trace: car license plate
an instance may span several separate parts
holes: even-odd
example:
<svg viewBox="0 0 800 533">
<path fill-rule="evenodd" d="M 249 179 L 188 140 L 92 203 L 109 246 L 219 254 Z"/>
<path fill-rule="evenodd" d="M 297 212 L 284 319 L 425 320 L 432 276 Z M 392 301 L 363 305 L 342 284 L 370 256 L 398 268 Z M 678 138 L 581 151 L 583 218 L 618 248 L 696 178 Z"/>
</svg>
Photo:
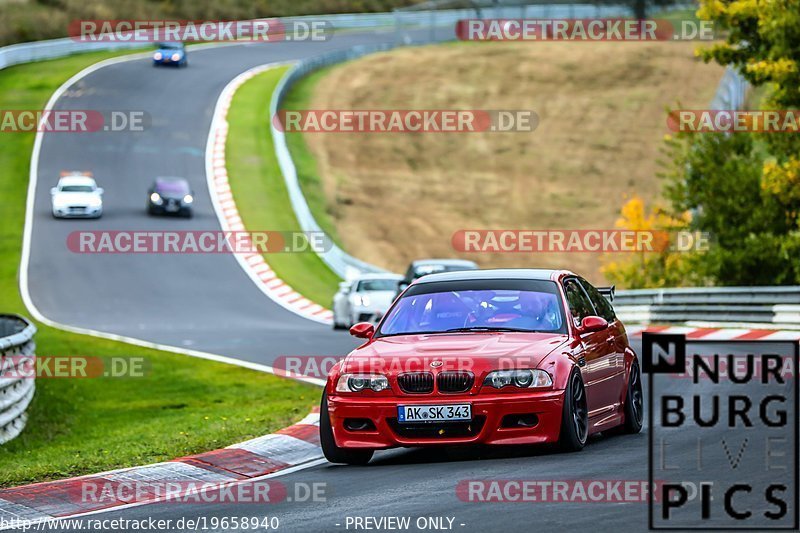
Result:
<svg viewBox="0 0 800 533">
<path fill-rule="evenodd" d="M 471 404 L 448 404 L 446 405 L 416 405 L 398 406 L 398 421 L 402 423 L 405 422 L 430 422 L 453 421 L 472 421 Z"/>
</svg>

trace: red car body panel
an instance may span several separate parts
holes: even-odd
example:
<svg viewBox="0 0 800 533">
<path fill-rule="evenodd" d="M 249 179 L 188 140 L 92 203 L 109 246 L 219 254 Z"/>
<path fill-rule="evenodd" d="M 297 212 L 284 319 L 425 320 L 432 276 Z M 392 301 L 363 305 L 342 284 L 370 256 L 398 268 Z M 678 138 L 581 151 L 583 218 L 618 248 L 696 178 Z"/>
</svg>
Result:
<svg viewBox="0 0 800 533">
<path fill-rule="evenodd" d="M 624 403 L 630 366 L 637 356 L 629 346 L 624 327 L 618 319 L 601 331 L 582 332 L 570 317 L 562 280 L 575 274 L 565 271 L 555 271 L 551 278 L 560 287 L 560 300 L 566 312 L 567 333 L 487 332 L 445 333 L 370 338 L 332 369 L 326 385 L 327 403 L 334 438 L 338 447 L 370 449 L 465 444 L 533 444 L 559 441 L 565 388 L 572 368 L 579 368 L 585 385 L 589 412 L 590 435 L 624 423 Z M 473 424 L 433 423 L 423 432 L 408 431 L 397 421 L 398 405 L 460 404 L 472 404 Z M 424 394 L 404 393 L 396 381 L 401 372 L 426 371 L 436 375 L 447 370 L 469 370 L 475 375 L 472 387 L 464 393 L 444 393 L 435 386 L 433 392 Z M 514 368 L 544 369 L 553 377 L 553 386 L 544 389 L 494 388 L 482 384 L 490 371 Z M 388 376 L 389 389 L 381 391 L 337 392 L 334 387 L 342 373 L 373 373 Z M 537 421 L 533 427 L 503 427 L 505 415 L 524 415 L 535 414 Z M 346 419 L 369 419 L 375 427 L 353 431 L 345 427 Z"/>
</svg>

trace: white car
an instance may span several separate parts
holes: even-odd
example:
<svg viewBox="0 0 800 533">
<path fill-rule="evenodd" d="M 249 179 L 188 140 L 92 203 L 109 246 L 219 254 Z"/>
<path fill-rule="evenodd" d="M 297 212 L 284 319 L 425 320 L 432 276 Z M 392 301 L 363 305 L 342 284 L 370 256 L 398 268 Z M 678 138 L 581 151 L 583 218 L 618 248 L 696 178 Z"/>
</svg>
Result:
<svg viewBox="0 0 800 533">
<path fill-rule="evenodd" d="M 376 322 L 388 309 L 392 303 L 397 292 L 398 283 L 402 280 L 402 276 L 394 274 L 364 274 L 353 280 L 340 283 L 340 287 L 333 300 L 333 329 L 350 328 L 354 323 L 369 321 Z"/>
<path fill-rule="evenodd" d="M 103 189 L 98 187 L 91 174 L 82 172 L 62 173 L 57 186 L 51 189 L 52 205 L 52 215 L 57 218 L 99 218 L 103 211 Z"/>
</svg>

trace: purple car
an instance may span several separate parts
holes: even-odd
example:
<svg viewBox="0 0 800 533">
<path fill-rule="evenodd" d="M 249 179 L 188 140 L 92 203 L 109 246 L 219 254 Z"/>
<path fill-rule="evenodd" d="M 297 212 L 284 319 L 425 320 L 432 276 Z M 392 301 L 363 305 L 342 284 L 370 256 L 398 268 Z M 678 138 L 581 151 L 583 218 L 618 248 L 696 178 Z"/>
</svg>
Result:
<svg viewBox="0 0 800 533">
<path fill-rule="evenodd" d="M 147 210 L 150 215 L 176 215 L 188 217 L 192 217 L 193 193 L 186 179 L 180 178 L 174 178 L 158 177 L 148 192 L 148 205 Z"/>
</svg>

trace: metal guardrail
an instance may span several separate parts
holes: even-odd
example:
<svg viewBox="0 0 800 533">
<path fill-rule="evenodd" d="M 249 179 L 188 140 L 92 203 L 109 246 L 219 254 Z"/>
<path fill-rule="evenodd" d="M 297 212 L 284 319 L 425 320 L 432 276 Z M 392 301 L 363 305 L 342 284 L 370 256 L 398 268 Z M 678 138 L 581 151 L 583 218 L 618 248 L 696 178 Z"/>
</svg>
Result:
<svg viewBox="0 0 800 533">
<path fill-rule="evenodd" d="M 662 322 L 685 322 L 689 321 L 740 324 L 769 324 L 796 328 L 800 328 L 800 286 L 788 286 L 784 287 L 712 287 L 634 290 L 618 291 L 613 302 L 614 307 L 622 321 L 647 323 Z"/>
<path fill-rule="evenodd" d="M 31 377 L 23 377 L 15 370 L 26 360 L 35 356 L 35 345 L 33 338 L 36 329 L 34 325 L 24 318 L 14 315 L 0 315 L 0 444 L 10 441 L 18 435 L 24 428 L 27 421 L 27 409 L 32 400 L 35 390 L 35 380 Z"/>
<path fill-rule="evenodd" d="M 395 46 L 391 44 L 369 46 L 361 46 L 320 55 L 294 64 L 281 79 L 272 96 L 270 106 L 270 117 L 276 116 L 283 100 L 295 83 L 309 73 L 329 65 L 354 59 L 370 53 L 388 50 Z M 274 121 L 270 120 L 273 142 L 277 159 L 288 190 L 291 205 L 302 231 L 307 232 L 322 232 L 321 228 L 314 217 L 302 191 L 295 166 L 288 148 L 284 131 L 277 130 Z M 381 268 L 358 259 L 346 253 L 334 243 L 327 251 L 317 253 L 320 257 L 333 272 L 343 279 L 350 279 L 363 272 L 385 272 Z"/>
<path fill-rule="evenodd" d="M 728 66 L 718 86 L 717 90 L 710 106 L 711 110 L 739 110 L 744 108 L 745 100 L 749 84 L 745 79 L 735 68 Z"/>
</svg>

